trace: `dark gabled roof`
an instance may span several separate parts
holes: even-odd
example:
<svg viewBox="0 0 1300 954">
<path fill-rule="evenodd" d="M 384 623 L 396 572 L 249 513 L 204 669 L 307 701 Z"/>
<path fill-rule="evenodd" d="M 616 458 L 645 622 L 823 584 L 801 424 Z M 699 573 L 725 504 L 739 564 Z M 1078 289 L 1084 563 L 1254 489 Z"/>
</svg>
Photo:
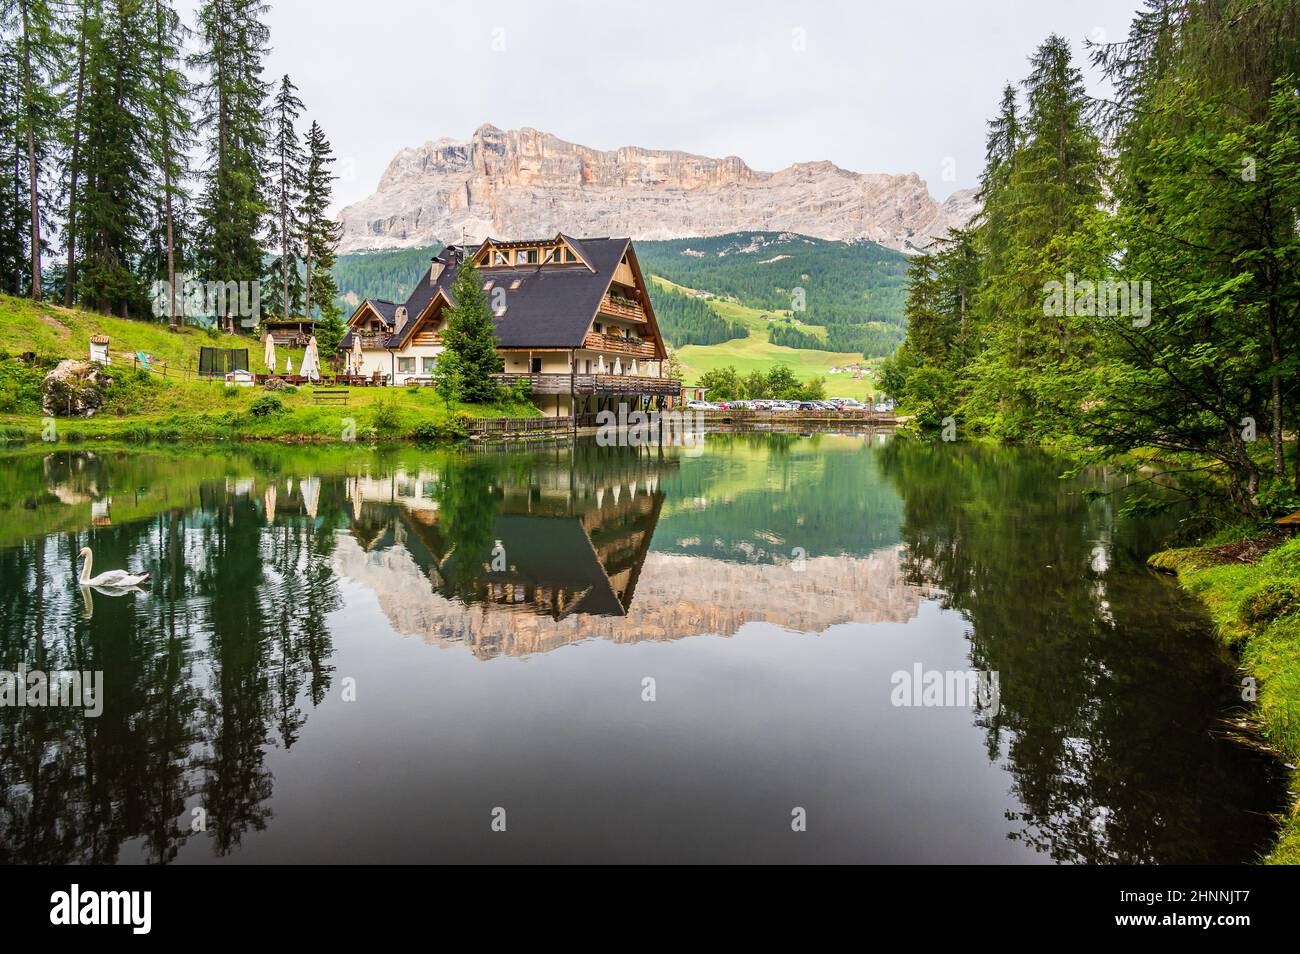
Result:
<svg viewBox="0 0 1300 954">
<path fill-rule="evenodd" d="M 368 306 L 383 320 L 391 331 L 394 324 L 397 307 L 396 303 L 380 299 L 366 299 L 357 308 L 354 315 L 363 307 Z M 350 327 L 340 341 L 339 350 L 351 350 L 354 335 Z"/>
<path fill-rule="evenodd" d="M 629 238 L 594 238 L 576 239 L 561 235 L 584 262 L 516 267 L 481 267 L 484 283 L 492 282 L 487 292 L 490 306 L 495 288 L 505 288 L 505 311 L 494 323 L 499 348 L 579 348 L 615 271 L 630 244 Z M 394 327 L 387 346 L 396 348 L 440 289 L 451 304 L 455 303 L 451 290 L 460 261 L 474 250 L 455 246 L 455 263 L 443 269 L 436 282 L 430 282 L 429 271 L 424 272 L 405 304 L 407 317 L 400 327 Z M 445 249 L 435 260 L 446 265 L 450 257 Z M 351 347 L 351 331 L 340 342 L 343 348 Z M 395 312 L 396 306 L 386 302 Z"/>
<path fill-rule="evenodd" d="M 586 333 L 628 244 L 628 239 L 587 240 L 576 250 L 589 264 L 576 263 L 560 265 L 486 268 L 482 270 L 485 280 L 494 283 L 488 292 L 490 304 L 494 288 L 505 287 L 505 313 L 495 321 L 497 341 L 502 348 L 572 348 L 581 346 Z"/>
</svg>

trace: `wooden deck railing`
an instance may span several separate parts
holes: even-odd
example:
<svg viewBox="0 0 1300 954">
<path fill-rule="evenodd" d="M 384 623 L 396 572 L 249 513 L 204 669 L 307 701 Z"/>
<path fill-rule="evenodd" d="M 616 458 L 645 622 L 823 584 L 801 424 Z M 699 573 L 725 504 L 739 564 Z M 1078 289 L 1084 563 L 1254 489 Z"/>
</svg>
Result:
<svg viewBox="0 0 1300 954">
<path fill-rule="evenodd" d="M 639 303 L 629 302 L 607 295 L 602 299 L 599 309 L 600 313 L 637 322 L 644 322 L 648 321 L 644 309 Z"/>
<path fill-rule="evenodd" d="M 530 385 L 531 392 L 536 395 L 561 395 L 572 394 L 587 395 L 599 393 L 624 394 L 641 394 L 659 396 L 679 396 L 681 391 L 681 381 L 676 379 L 641 376 L 602 374 L 535 373 L 522 374 L 501 373 L 492 377 L 503 386 L 512 386 L 515 382 L 526 379 Z"/>
<path fill-rule="evenodd" d="M 626 355 L 639 358 L 653 360 L 655 356 L 655 349 L 652 342 L 642 341 L 634 341 L 618 336 L 595 332 L 590 332 L 584 337 L 583 347 L 592 350 L 621 355 Z"/>
</svg>

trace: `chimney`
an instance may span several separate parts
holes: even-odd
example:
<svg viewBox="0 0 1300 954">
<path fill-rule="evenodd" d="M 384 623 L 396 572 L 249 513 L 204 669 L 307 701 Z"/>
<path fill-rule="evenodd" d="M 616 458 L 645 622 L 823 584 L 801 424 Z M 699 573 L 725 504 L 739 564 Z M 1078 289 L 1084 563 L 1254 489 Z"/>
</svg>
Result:
<svg viewBox="0 0 1300 954">
<path fill-rule="evenodd" d="M 436 257 L 431 260 L 430 279 L 430 286 L 436 285 L 438 279 L 446 266 Z"/>
</svg>

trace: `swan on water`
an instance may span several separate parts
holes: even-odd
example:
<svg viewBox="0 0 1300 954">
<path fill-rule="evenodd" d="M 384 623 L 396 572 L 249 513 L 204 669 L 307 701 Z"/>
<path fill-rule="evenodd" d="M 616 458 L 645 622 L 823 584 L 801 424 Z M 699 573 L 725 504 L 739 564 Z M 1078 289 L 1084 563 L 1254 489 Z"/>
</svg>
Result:
<svg viewBox="0 0 1300 954">
<path fill-rule="evenodd" d="M 112 589 L 119 589 L 136 586 L 148 580 L 149 574 L 132 574 L 122 570 L 110 570 L 91 578 L 93 554 L 89 547 L 83 547 L 79 553 L 78 557 L 84 557 L 83 567 L 78 581 L 81 586 L 88 586 Z"/>
</svg>

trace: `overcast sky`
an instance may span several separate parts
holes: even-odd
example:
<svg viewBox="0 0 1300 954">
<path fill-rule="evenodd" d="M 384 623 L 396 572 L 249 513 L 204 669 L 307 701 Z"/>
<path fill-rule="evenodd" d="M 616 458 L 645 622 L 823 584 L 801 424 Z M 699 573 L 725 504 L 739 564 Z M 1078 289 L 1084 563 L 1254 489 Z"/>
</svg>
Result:
<svg viewBox="0 0 1300 954">
<path fill-rule="evenodd" d="M 729 2 L 662 0 L 639 4 L 558 0 L 271 0 L 269 77 L 290 73 L 312 118 L 320 121 L 339 158 L 338 207 L 372 193 L 387 163 L 400 148 L 447 136 L 463 140 L 485 121 L 505 129 L 529 126 L 601 150 L 631 145 L 741 158 L 753 168 L 771 171 L 799 161 L 827 160 L 857 172 L 920 173 L 938 199 L 977 182 L 986 126 L 1004 82 L 1024 78 L 1029 54 L 1052 31 L 1069 38 L 1083 64 L 1083 40 L 1122 38 L 1140 0 L 833 0 Z M 180 0 L 190 26 L 197 0 Z M 1089 86 L 1099 88 L 1089 67 Z"/>
</svg>

